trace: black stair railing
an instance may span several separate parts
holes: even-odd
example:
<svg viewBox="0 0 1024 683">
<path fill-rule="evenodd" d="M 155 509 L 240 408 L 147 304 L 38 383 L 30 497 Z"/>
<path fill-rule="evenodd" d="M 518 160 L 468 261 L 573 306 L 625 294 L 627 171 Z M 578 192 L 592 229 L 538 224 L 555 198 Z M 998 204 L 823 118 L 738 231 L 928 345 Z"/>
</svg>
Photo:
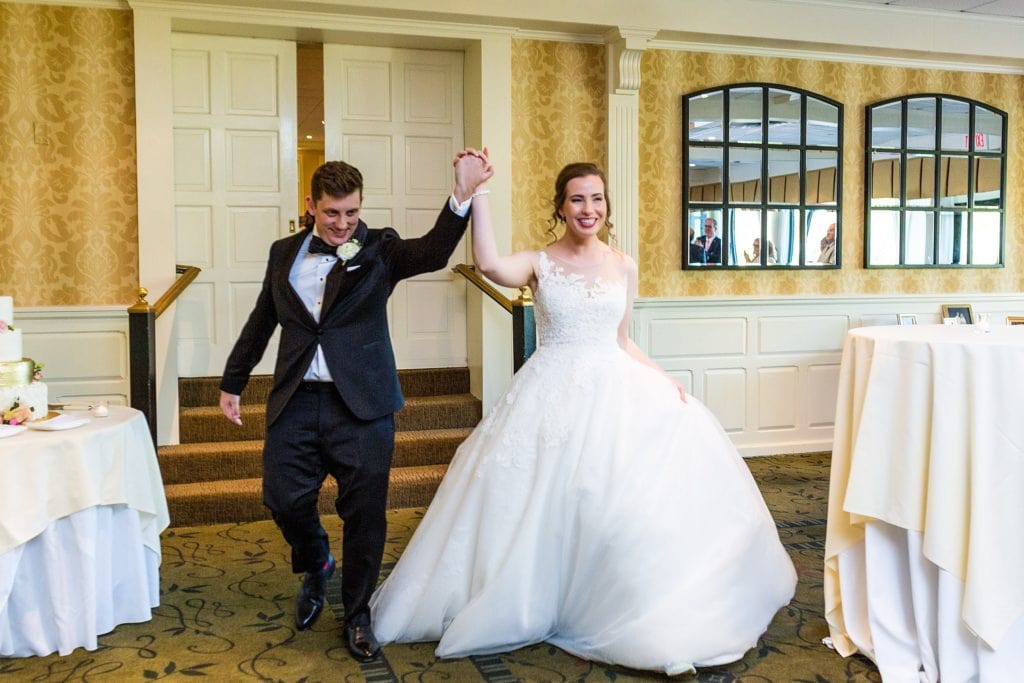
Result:
<svg viewBox="0 0 1024 683">
<path fill-rule="evenodd" d="M 132 407 L 144 413 L 155 445 L 157 440 L 156 355 L 155 349 L 156 319 L 174 302 L 201 271 L 195 266 L 177 265 L 176 269 L 177 279 L 153 306 L 147 302 L 148 290 L 141 286 L 138 291 L 138 301 L 128 308 L 129 326 L 130 402 Z"/>
<path fill-rule="evenodd" d="M 518 371 L 536 348 L 536 329 L 532 296 L 528 287 L 520 287 L 519 296 L 513 301 L 505 296 L 478 273 L 474 267 L 466 264 L 458 264 L 452 270 L 461 275 L 511 314 L 513 325 L 513 370 Z"/>
</svg>

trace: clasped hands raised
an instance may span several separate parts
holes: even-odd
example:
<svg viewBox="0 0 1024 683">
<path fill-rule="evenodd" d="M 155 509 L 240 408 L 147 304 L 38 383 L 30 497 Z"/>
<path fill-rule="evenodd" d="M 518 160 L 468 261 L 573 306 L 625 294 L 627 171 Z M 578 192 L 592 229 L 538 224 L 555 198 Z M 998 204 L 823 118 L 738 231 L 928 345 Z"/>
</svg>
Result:
<svg viewBox="0 0 1024 683">
<path fill-rule="evenodd" d="M 494 170 L 487 157 L 487 148 L 480 150 L 465 148 L 457 153 L 453 161 L 456 183 L 454 194 L 457 202 L 462 203 L 474 195 L 486 181 L 493 176 Z"/>
</svg>

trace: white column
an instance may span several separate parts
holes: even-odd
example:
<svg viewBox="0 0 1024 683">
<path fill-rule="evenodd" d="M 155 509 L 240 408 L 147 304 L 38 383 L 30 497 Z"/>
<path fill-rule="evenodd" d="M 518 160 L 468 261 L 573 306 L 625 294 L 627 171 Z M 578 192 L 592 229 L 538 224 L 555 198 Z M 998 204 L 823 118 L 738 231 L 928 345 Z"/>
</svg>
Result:
<svg viewBox="0 0 1024 683">
<path fill-rule="evenodd" d="M 173 143 L 171 16 L 159 11 L 133 7 L 136 94 L 137 172 L 139 267 L 140 284 L 149 290 L 147 301 L 152 305 L 175 281 L 176 242 L 174 220 Z M 173 304 L 159 319 L 156 326 L 157 404 L 157 442 L 162 445 L 178 442 L 178 379 L 176 335 L 174 329 L 174 308 Z"/>
<path fill-rule="evenodd" d="M 657 31 L 618 27 L 605 34 L 608 102 L 607 129 L 608 188 L 613 210 L 612 221 L 614 225 L 613 236 L 620 249 L 639 262 L 638 253 L 639 234 L 638 219 L 638 204 L 639 114 L 638 93 L 641 79 L 640 66 L 643 50 Z"/>
<path fill-rule="evenodd" d="M 512 177 L 511 106 L 511 34 L 497 32 L 483 37 L 466 48 L 465 75 L 466 83 L 464 113 L 466 133 L 465 141 L 468 146 L 487 146 L 496 171 L 489 184 L 492 193 L 488 197 L 498 252 L 511 253 L 512 237 L 511 204 Z M 485 411 L 495 404 L 512 377 L 512 321 L 508 313 L 497 304 L 470 285 L 467 303 L 468 349 L 472 393 L 482 400 Z M 517 295 L 513 290 L 504 289 L 506 295 L 513 299 Z"/>
</svg>

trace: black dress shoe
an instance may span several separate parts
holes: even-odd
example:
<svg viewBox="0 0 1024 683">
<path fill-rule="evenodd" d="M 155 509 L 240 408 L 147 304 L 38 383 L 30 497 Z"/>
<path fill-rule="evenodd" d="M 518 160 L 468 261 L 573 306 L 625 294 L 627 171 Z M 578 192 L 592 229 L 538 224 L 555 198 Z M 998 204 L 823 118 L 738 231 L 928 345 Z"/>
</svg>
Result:
<svg viewBox="0 0 1024 683">
<path fill-rule="evenodd" d="M 335 561 L 332 555 L 328 555 L 327 565 L 319 571 L 305 573 L 301 587 L 296 597 L 295 610 L 295 623 L 298 630 L 307 630 L 315 623 L 323 608 L 325 601 L 325 589 L 327 581 L 333 573 L 335 568 Z"/>
<path fill-rule="evenodd" d="M 351 654 L 357 661 L 368 662 L 377 658 L 380 653 L 380 646 L 374 634 L 370 622 L 366 620 L 359 623 L 351 623 L 346 625 L 346 643 Z"/>
</svg>

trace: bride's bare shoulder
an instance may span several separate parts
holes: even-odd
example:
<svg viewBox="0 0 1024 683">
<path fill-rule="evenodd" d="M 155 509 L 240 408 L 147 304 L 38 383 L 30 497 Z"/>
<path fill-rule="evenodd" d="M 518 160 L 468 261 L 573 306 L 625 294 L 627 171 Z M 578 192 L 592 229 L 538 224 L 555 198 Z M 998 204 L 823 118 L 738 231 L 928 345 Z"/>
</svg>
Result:
<svg viewBox="0 0 1024 683">
<path fill-rule="evenodd" d="M 637 268 L 636 263 L 630 255 L 613 246 L 609 245 L 610 252 L 617 263 L 626 270 L 632 272 L 636 272 Z"/>
</svg>

